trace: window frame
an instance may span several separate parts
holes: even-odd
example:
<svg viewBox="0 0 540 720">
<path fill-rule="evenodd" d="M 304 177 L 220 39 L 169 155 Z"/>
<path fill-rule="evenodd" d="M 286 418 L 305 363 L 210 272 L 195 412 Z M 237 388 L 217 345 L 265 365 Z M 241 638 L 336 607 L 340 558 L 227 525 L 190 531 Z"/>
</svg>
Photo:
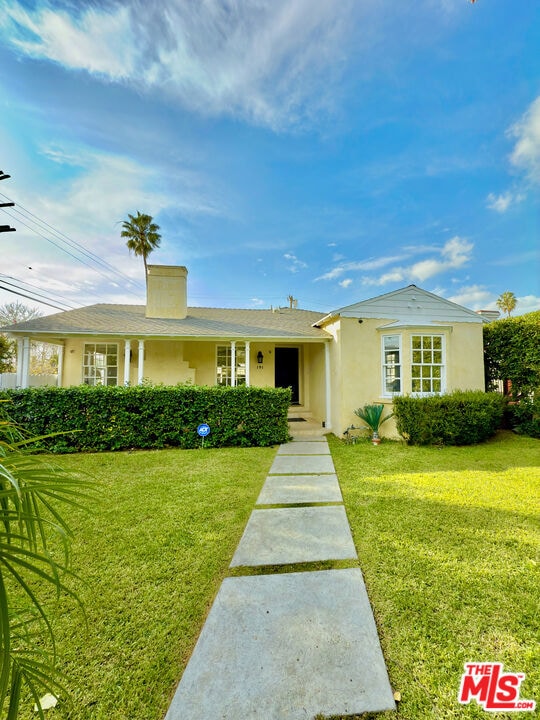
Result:
<svg viewBox="0 0 540 720">
<path fill-rule="evenodd" d="M 92 386 L 118 386 L 119 374 L 119 366 L 118 343 L 98 342 L 84 342 L 83 347 L 82 370 L 82 384 Z M 116 358 L 116 364 L 109 364 L 109 358 L 115 356 Z M 95 362 L 98 356 L 104 358 L 104 362 Z M 100 346 L 105 347 L 105 352 L 97 352 Z M 94 359 L 93 364 L 87 361 L 91 355 Z M 109 349 L 114 348 L 114 353 Z M 114 373 L 110 372 L 114 369 Z"/>
<path fill-rule="evenodd" d="M 381 336 L 381 365 L 382 373 L 381 377 L 382 385 L 382 397 L 389 398 L 403 393 L 403 364 L 402 337 L 401 333 L 387 333 Z M 387 363 L 385 341 L 388 338 L 397 338 L 398 363 Z M 389 391 L 387 388 L 387 368 L 397 368 L 398 372 L 394 380 L 399 382 L 399 390 Z"/>
<path fill-rule="evenodd" d="M 410 377 L 411 395 L 417 397 L 424 397 L 444 394 L 446 390 L 446 336 L 442 333 L 411 333 L 410 338 Z M 413 346 L 415 338 L 419 338 L 421 343 L 419 348 Z M 440 353 L 440 362 L 434 362 L 435 353 Z M 424 340 L 430 338 L 430 346 L 424 346 Z M 414 367 L 419 368 L 419 375 L 415 377 Z M 420 382 L 420 389 L 414 389 L 415 382 Z M 440 340 L 440 347 L 435 347 L 435 339 Z M 430 390 L 424 389 L 424 383 L 429 383 Z M 420 360 L 415 360 L 415 353 L 420 353 Z M 439 368 L 439 378 L 434 372 L 434 368 Z M 439 389 L 432 389 L 437 382 L 440 386 Z"/>
<path fill-rule="evenodd" d="M 232 347 L 231 343 L 225 344 L 216 344 L 215 363 L 215 371 L 216 385 L 224 387 L 226 386 L 237 386 L 246 385 L 247 376 L 246 373 L 246 366 L 248 361 L 246 343 L 244 342 L 237 342 L 235 348 L 235 366 L 234 385 L 232 382 Z M 220 351 L 225 351 L 225 357 L 226 363 L 219 364 Z M 221 377 L 225 377 L 225 382 L 220 382 L 220 367 L 226 372 L 221 371 Z"/>
</svg>

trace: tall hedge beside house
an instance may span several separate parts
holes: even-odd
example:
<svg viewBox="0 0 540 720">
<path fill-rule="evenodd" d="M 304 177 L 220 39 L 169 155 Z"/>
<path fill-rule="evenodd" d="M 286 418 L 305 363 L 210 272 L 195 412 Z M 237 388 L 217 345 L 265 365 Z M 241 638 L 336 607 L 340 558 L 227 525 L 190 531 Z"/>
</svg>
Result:
<svg viewBox="0 0 540 720">
<path fill-rule="evenodd" d="M 529 395 L 540 388 L 540 311 L 535 311 L 521 316 L 503 319 L 485 325 L 483 330 L 486 385 L 487 390 L 494 390 L 498 380 L 510 380 L 512 384 L 512 395 L 515 399 Z"/>
<path fill-rule="evenodd" d="M 499 393 L 484 393 L 480 391 L 456 391 L 447 395 L 424 397 L 399 396 L 394 398 L 394 411 L 397 429 L 410 445 L 468 445 L 485 441 L 495 433 L 500 426 L 505 404 L 504 398 Z"/>
<path fill-rule="evenodd" d="M 266 446 L 286 442 L 289 436 L 287 418 L 291 390 L 283 389 L 244 387 L 208 387 L 190 386 L 130 387 L 78 386 L 69 388 L 36 388 L 2 391 L 0 397 L 10 399 L 10 415 L 15 422 L 23 426 L 35 436 L 58 432 L 69 433 L 41 441 L 42 447 L 52 452 L 66 452 L 120 450 L 134 448 L 161 448 L 167 446 L 193 448 L 202 446 L 197 431 L 198 424 L 207 423 L 212 431 L 204 440 L 205 447 L 240 446 Z"/>
</svg>

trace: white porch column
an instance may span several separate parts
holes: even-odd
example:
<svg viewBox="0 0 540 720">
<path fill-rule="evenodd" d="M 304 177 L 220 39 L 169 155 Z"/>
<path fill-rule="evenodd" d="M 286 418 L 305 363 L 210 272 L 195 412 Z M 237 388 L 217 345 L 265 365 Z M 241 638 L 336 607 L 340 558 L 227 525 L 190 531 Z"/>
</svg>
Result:
<svg viewBox="0 0 540 720">
<path fill-rule="evenodd" d="M 138 340 L 138 379 L 137 381 L 140 386 L 143 382 L 144 372 L 144 340 Z"/>
<path fill-rule="evenodd" d="M 128 339 L 125 340 L 124 355 L 124 385 L 127 386 L 130 381 L 130 368 L 131 346 L 131 341 Z"/>
<path fill-rule="evenodd" d="M 16 379 L 16 386 L 20 388 L 22 386 L 23 370 L 23 339 L 19 338 L 16 342 L 17 342 L 17 356 Z"/>
<path fill-rule="evenodd" d="M 58 353 L 57 376 L 57 387 L 62 387 L 63 383 L 63 376 L 64 354 L 64 345 L 59 345 L 58 348 Z"/>
<path fill-rule="evenodd" d="M 248 388 L 250 385 L 250 341 L 246 341 L 245 344 L 246 369 L 246 373 L 245 377 L 246 385 Z"/>
<path fill-rule="evenodd" d="M 231 386 L 234 387 L 236 386 L 236 342 L 231 340 Z"/>
<path fill-rule="evenodd" d="M 325 343 L 325 394 L 326 414 L 325 425 L 326 429 L 331 430 L 331 376 L 330 351 L 330 343 Z"/>
<path fill-rule="evenodd" d="M 29 385 L 30 356 L 30 337 L 24 337 L 22 343 L 22 354 L 21 375 L 21 379 L 20 388 L 27 388 Z"/>
</svg>

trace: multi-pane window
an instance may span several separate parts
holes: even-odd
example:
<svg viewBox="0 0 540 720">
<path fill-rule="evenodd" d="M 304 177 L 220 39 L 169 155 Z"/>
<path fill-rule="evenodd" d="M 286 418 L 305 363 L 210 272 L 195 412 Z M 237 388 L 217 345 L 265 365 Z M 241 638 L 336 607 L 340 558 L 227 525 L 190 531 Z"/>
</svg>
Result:
<svg viewBox="0 0 540 720">
<path fill-rule="evenodd" d="M 389 395 L 401 392 L 401 354 L 400 341 L 401 339 L 399 335 L 391 335 L 387 336 L 383 336 L 383 395 Z"/>
<path fill-rule="evenodd" d="M 233 385 L 232 363 L 233 349 L 231 345 L 218 345 L 217 350 L 216 377 L 218 385 Z M 246 383 L 246 352 L 245 345 L 236 345 L 235 352 L 235 376 L 234 385 L 238 386 Z"/>
<path fill-rule="evenodd" d="M 444 389 L 444 368 L 443 335 L 412 335 L 411 340 L 411 392 L 416 393 L 441 393 Z"/>
<path fill-rule="evenodd" d="M 89 385 L 103 385 L 114 386 L 118 384 L 118 348 L 117 344 L 109 343 L 85 343 L 84 347 L 83 364 L 83 383 Z"/>
</svg>

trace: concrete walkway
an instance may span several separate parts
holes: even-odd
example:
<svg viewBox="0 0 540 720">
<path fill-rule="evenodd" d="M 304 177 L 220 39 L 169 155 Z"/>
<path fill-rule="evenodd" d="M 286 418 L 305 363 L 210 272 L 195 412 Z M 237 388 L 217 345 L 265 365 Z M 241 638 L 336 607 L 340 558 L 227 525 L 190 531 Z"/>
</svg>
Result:
<svg viewBox="0 0 540 720">
<path fill-rule="evenodd" d="M 166 720 L 311 720 L 317 715 L 348 715 L 396 709 L 369 601 L 359 567 L 344 569 L 278 573 L 226 578 L 222 584 L 166 716 Z M 280 447 L 232 561 L 230 567 L 259 567 L 344 559 L 357 560 L 336 474 L 326 439 L 296 441 Z"/>
</svg>

